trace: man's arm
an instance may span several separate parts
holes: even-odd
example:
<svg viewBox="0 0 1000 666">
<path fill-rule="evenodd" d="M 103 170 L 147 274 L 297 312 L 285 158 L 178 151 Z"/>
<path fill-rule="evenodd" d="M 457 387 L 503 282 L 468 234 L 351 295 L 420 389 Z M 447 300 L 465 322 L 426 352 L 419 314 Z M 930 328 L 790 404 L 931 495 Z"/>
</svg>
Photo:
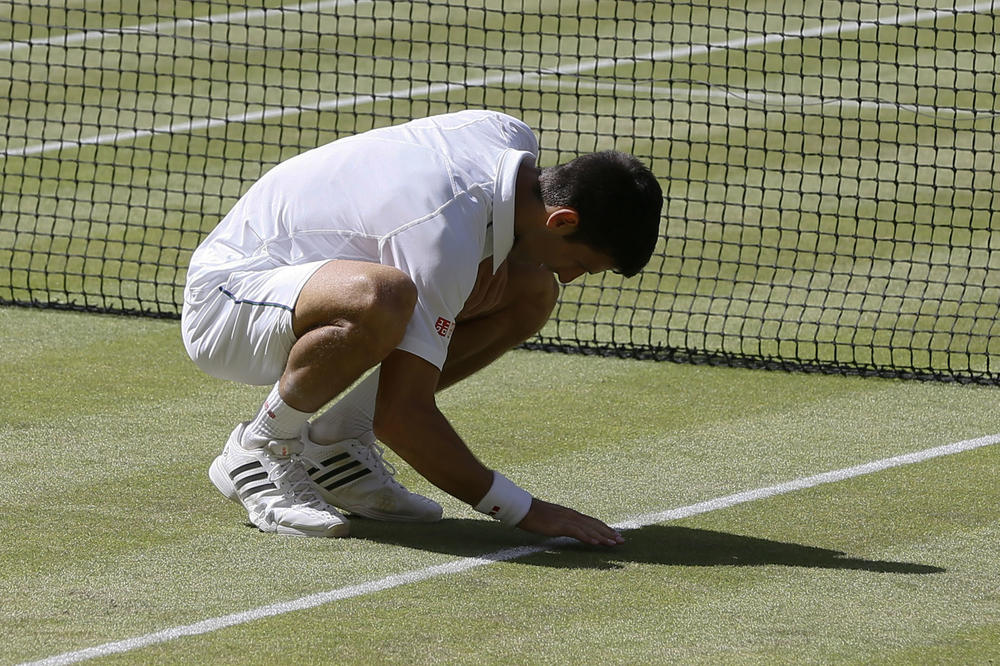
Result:
<svg viewBox="0 0 1000 666">
<path fill-rule="evenodd" d="M 418 472 L 436 486 L 474 507 L 487 493 L 493 481 L 493 472 L 479 462 L 437 407 L 434 397 L 440 374 L 436 367 L 423 359 L 404 351 L 396 350 L 381 363 L 381 374 L 374 423 L 375 434 Z M 586 543 L 612 545 L 623 542 L 620 535 L 602 522 L 568 508 L 542 501 L 535 498 L 527 515 L 517 526 L 529 531 L 550 536 L 570 536 Z"/>
<path fill-rule="evenodd" d="M 474 505 L 487 493 L 492 482 L 492 473 L 475 458 L 441 412 L 437 409 L 434 396 L 439 375 L 438 368 L 423 359 L 405 351 L 397 350 L 383 360 L 374 420 L 374 430 L 377 437 L 399 455 L 419 473 L 436 486 L 464 502 Z"/>
</svg>

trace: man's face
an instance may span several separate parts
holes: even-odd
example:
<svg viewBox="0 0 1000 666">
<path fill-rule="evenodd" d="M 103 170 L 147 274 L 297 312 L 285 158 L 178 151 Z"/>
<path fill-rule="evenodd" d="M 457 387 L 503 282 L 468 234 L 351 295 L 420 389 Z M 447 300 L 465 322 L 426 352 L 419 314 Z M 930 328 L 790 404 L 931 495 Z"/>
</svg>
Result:
<svg viewBox="0 0 1000 666">
<path fill-rule="evenodd" d="M 545 243 L 541 244 L 538 255 L 536 259 L 548 270 L 555 274 L 561 283 L 568 283 L 585 274 L 597 274 L 614 268 L 614 264 L 609 256 L 592 248 L 584 243 L 568 241 L 565 236 L 553 234 L 547 238 Z"/>
<path fill-rule="evenodd" d="M 614 269 L 615 265 L 610 256 L 592 248 L 587 244 L 569 240 L 578 229 L 579 217 L 575 209 L 562 207 L 546 207 L 545 213 L 547 217 L 543 223 L 527 227 L 518 235 L 510 256 L 515 260 L 541 266 L 556 275 L 560 282 L 569 283 L 584 274 L 594 274 Z"/>
</svg>

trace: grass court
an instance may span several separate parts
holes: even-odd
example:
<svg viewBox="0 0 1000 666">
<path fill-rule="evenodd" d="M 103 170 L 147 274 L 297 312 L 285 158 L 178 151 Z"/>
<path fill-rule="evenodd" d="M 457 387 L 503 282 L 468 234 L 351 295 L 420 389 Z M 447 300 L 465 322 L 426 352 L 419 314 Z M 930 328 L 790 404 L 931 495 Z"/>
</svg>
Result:
<svg viewBox="0 0 1000 666">
<path fill-rule="evenodd" d="M 1000 597 L 996 583 L 1000 448 L 994 445 L 627 530 L 625 545 L 614 549 L 553 545 L 526 533 L 503 528 L 429 486 L 396 458 L 403 483 L 442 502 L 446 520 L 430 526 L 395 525 L 354 519 L 351 538 L 330 541 L 262 535 L 209 484 L 206 471 L 238 415 L 255 409 L 261 392 L 204 377 L 185 357 L 176 322 L 5 308 L 0 311 L 5 416 L 0 427 L 0 507 L 4 642 L 0 663 L 25 663 L 101 646 L 207 621 L 212 630 L 102 656 L 95 663 L 567 663 L 597 659 L 609 663 L 987 663 L 1000 657 Z M 440 395 L 442 408 L 480 457 L 535 493 L 618 524 L 696 503 L 996 433 L 996 391 L 986 387 L 771 372 L 514 351 L 488 370 Z M 254 610 L 325 594 L 328 602 L 254 620 Z M 221 617 L 248 612 L 236 625 L 214 628 Z"/>
<path fill-rule="evenodd" d="M 6 87 L 0 207 L 0 300 L 164 315 L 161 319 L 0 307 L 0 664 L 55 663 L 659 664 L 979 664 L 1000 662 L 999 412 L 995 387 L 741 369 L 518 351 L 440 396 L 441 407 L 480 458 L 542 498 L 568 505 L 622 527 L 627 542 L 614 550 L 551 542 L 498 525 L 428 485 L 395 457 L 402 483 L 443 503 L 445 520 L 420 527 L 353 519 L 351 538 L 318 541 L 261 534 L 210 484 L 206 472 L 235 422 L 256 410 L 263 392 L 207 378 L 185 357 L 176 320 L 187 256 L 261 171 L 304 148 L 370 127 L 457 108 L 487 106 L 518 114 L 539 130 L 544 166 L 585 151 L 615 147 L 642 155 L 665 180 L 664 244 L 644 276 L 620 284 L 615 277 L 569 286 L 545 337 L 616 347 L 676 348 L 689 354 L 969 373 L 996 378 L 1000 292 L 997 223 L 997 20 L 993 1 L 888 3 L 801 0 L 730 3 L 541 1 L 393 2 L 141 3 L 32 3 L 0 0 L 0 80 Z"/>
</svg>

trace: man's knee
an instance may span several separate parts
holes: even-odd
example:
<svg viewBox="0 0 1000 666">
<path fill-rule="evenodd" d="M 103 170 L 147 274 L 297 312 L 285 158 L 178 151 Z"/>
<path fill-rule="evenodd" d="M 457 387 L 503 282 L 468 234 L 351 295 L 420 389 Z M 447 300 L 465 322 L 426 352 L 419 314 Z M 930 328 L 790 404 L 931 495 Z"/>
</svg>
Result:
<svg viewBox="0 0 1000 666">
<path fill-rule="evenodd" d="M 303 289 L 295 310 L 294 329 L 299 338 L 310 330 L 327 326 L 351 329 L 370 344 L 392 350 L 403 337 L 417 300 L 416 287 L 407 275 L 395 268 L 364 262 L 330 262 L 318 271 Z"/>
<path fill-rule="evenodd" d="M 389 348 L 394 348 L 402 339 L 417 301 L 417 289 L 409 277 L 397 269 L 378 265 L 376 269 L 354 278 L 351 283 L 350 296 L 354 301 L 358 314 L 357 325 L 364 327 L 367 335 L 384 339 Z"/>
<path fill-rule="evenodd" d="M 552 272 L 540 267 L 532 267 L 512 272 L 508 286 L 510 293 L 509 307 L 511 312 L 508 322 L 512 334 L 521 339 L 526 339 L 539 331 L 546 323 L 555 307 L 559 294 L 559 285 Z"/>
</svg>

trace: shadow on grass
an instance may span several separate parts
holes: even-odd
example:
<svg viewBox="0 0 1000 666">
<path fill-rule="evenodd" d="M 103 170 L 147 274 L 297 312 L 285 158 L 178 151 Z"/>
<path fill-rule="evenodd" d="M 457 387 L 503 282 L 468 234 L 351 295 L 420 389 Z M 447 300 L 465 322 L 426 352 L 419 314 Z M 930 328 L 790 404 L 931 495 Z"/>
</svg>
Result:
<svg viewBox="0 0 1000 666">
<path fill-rule="evenodd" d="M 865 571 L 881 573 L 914 574 L 942 573 L 947 570 L 940 567 L 913 563 L 873 560 L 851 557 L 840 551 L 714 531 L 669 525 L 653 525 L 625 532 L 626 544 L 611 548 L 596 547 L 577 543 L 547 545 L 546 540 L 521 531 L 504 529 L 497 524 L 485 520 L 451 519 L 428 525 L 385 523 L 354 518 L 352 522 L 352 537 L 382 543 L 458 556 L 514 561 L 524 564 L 560 568 L 613 569 L 632 563 L 657 564 L 671 566 L 764 566 L 768 565 Z"/>
</svg>

